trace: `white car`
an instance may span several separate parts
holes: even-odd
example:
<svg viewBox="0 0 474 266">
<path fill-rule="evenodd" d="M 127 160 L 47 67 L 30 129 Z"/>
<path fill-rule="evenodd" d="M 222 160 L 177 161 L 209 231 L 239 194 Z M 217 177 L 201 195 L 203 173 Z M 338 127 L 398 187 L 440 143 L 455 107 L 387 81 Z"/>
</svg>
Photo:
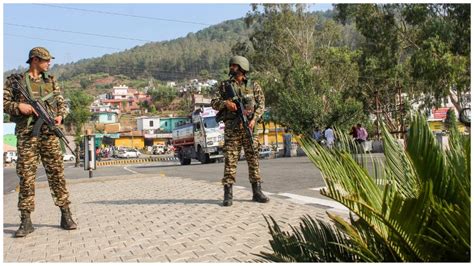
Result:
<svg viewBox="0 0 474 266">
<path fill-rule="evenodd" d="M 8 152 L 4 152 L 4 162 L 7 163 L 16 163 L 17 159 L 17 153 L 14 151 L 6 151 Z"/>
<path fill-rule="evenodd" d="M 64 154 L 63 157 L 63 161 L 75 161 L 75 159 L 76 159 L 74 155 L 68 154 Z"/>
<path fill-rule="evenodd" d="M 165 152 L 165 146 L 163 145 L 154 145 L 152 151 L 153 149 L 153 154 L 158 155 L 160 154 L 164 154 Z"/>
<path fill-rule="evenodd" d="M 125 150 L 119 151 L 119 153 L 117 155 L 118 158 L 139 158 L 141 154 L 138 150 L 134 149 L 127 149 Z"/>
</svg>

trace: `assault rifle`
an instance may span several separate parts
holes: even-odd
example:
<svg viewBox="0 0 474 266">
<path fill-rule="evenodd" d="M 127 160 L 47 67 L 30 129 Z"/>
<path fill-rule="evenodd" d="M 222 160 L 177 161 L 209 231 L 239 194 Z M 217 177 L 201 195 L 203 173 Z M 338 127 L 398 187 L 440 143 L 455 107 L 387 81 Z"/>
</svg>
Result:
<svg viewBox="0 0 474 266">
<path fill-rule="evenodd" d="M 15 80 L 12 85 L 13 85 L 13 89 L 17 90 L 26 100 L 26 103 L 30 104 L 34 109 L 38 115 L 38 119 L 35 123 L 33 130 L 33 136 L 39 137 L 40 131 L 43 124 L 46 124 L 50 130 L 52 130 L 55 135 L 61 139 L 67 148 L 71 151 L 74 156 L 76 156 L 74 152 L 70 146 L 69 147 L 69 142 L 60 128 L 55 125 L 55 120 L 44 105 L 43 101 L 33 99 L 21 84 L 20 80 L 22 79 L 19 75 L 14 77 Z"/>
<path fill-rule="evenodd" d="M 232 101 L 236 104 L 237 108 L 237 113 L 242 123 L 245 130 L 247 136 L 250 141 L 252 149 L 252 151 L 255 155 L 255 151 L 253 145 L 254 145 L 253 134 L 249 127 L 249 121 L 247 117 L 243 112 L 245 110 L 244 106 L 242 102 L 236 94 L 230 81 L 225 81 L 224 85 L 225 87 L 226 97 L 227 99 Z"/>
</svg>

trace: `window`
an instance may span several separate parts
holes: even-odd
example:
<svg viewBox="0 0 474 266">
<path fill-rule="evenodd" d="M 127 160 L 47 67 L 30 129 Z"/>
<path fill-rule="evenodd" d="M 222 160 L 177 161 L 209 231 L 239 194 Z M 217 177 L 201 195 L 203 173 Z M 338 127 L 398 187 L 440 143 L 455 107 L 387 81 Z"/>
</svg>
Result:
<svg viewBox="0 0 474 266">
<path fill-rule="evenodd" d="M 112 114 L 107 114 L 107 120 L 110 121 L 112 120 Z"/>
<path fill-rule="evenodd" d="M 152 127 L 154 126 L 154 121 L 152 120 L 149 121 L 149 126 Z"/>
</svg>

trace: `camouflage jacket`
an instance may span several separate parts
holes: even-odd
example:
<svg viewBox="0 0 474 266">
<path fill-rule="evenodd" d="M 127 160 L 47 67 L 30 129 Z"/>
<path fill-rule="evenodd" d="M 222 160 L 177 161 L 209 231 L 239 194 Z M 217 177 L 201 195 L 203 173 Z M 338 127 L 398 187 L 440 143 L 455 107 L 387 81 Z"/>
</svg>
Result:
<svg viewBox="0 0 474 266">
<path fill-rule="evenodd" d="M 229 80 L 232 83 L 234 90 L 244 105 L 246 109 L 250 111 L 252 115 L 248 118 L 256 120 L 254 121 L 259 121 L 263 114 L 265 106 L 265 99 L 263 90 L 257 82 L 248 80 L 248 81 L 238 86 L 234 78 Z M 217 97 L 211 100 L 211 105 L 214 109 L 224 113 L 224 121 L 232 119 L 235 117 L 237 117 L 236 112 L 231 112 L 225 108 L 225 104 L 226 98 L 225 83 L 227 81 L 222 81 L 218 86 L 217 93 Z"/>
<path fill-rule="evenodd" d="M 32 98 L 37 99 L 43 97 L 47 94 L 52 93 L 52 97 L 47 100 L 45 105 L 50 113 L 54 115 L 54 117 L 61 116 L 63 120 L 67 114 L 67 108 L 63 96 L 61 95 L 60 88 L 56 85 L 56 81 L 54 77 L 50 75 L 44 76 L 43 75 L 37 79 L 33 79 L 28 75 L 30 79 L 30 83 L 33 88 L 33 93 Z M 30 116 L 21 114 L 18 107 L 20 102 L 27 102 L 20 93 L 14 90 L 12 84 L 14 81 L 13 74 L 7 78 L 4 84 L 3 101 L 3 111 L 11 116 L 10 120 L 16 123 L 16 130 L 28 127 L 32 127 L 36 118 L 35 114 Z M 20 74 L 23 88 L 27 89 L 25 77 L 26 74 Z M 38 87 L 42 89 L 39 91 L 35 90 Z M 29 124 L 27 121 L 31 120 Z M 32 119 L 28 118 L 32 116 Z M 42 91 L 44 87 L 44 92 Z"/>
</svg>

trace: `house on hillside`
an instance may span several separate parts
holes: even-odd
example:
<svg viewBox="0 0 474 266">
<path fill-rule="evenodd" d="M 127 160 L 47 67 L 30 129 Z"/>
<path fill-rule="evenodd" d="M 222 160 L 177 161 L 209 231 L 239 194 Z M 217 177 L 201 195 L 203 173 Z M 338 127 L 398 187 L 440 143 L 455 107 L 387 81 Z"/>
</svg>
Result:
<svg viewBox="0 0 474 266">
<path fill-rule="evenodd" d="M 116 86 L 112 88 L 112 92 L 107 94 L 106 99 L 102 100 L 102 104 L 107 104 L 118 109 L 123 112 L 132 112 L 140 109 L 139 104 L 138 106 L 139 101 L 137 97 L 144 98 L 142 94 L 138 93 L 136 89 L 132 89 L 125 85 L 119 85 L 121 86 Z"/>
<path fill-rule="evenodd" d="M 118 121 L 118 115 L 116 112 L 108 111 L 99 111 L 93 113 L 91 119 L 92 122 L 104 124 L 117 123 Z"/>
</svg>

